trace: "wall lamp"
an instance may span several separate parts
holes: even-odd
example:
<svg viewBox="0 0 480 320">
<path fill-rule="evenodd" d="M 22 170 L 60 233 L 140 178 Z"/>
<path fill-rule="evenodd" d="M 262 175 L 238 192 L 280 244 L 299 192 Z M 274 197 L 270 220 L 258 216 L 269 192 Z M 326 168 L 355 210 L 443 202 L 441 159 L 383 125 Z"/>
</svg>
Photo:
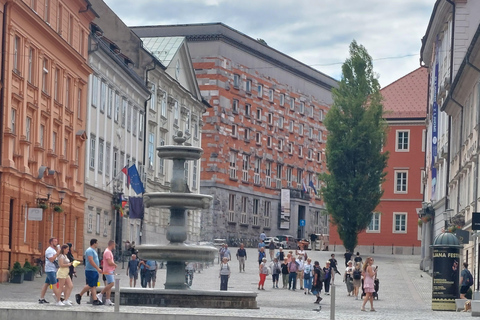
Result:
<svg viewBox="0 0 480 320">
<path fill-rule="evenodd" d="M 64 191 L 60 191 L 58 192 L 59 194 L 60 202 L 50 202 L 50 206 L 52 207 L 54 206 L 58 206 L 62 204 L 63 202 L 64 197 L 65 199 L 66 192 Z"/>
<path fill-rule="evenodd" d="M 52 193 L 53 187 L 47 185 L 47 198 L 37 198 L 36 200 L 38 205 L 39 204 L 44 203 L 49 201 L 50 197 Z"/>
</svg>

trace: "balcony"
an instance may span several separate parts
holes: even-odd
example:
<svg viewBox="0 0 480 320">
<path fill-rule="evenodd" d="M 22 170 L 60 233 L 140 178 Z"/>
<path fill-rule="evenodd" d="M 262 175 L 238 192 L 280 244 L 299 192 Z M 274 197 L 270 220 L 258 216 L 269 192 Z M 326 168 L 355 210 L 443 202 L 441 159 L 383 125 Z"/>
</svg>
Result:
<svg viewBox="0 0 480 320">
<path fill-rule="evenodd" d="M 299 199 L 307 201 L 309 201 L 311 200 L 311 196 L 310 195 L 308 192 L 305 192 L 301 189 L 292 188 L 288 188 L 290 191 L 290 198 L 293 199 Z"/>
</svg>

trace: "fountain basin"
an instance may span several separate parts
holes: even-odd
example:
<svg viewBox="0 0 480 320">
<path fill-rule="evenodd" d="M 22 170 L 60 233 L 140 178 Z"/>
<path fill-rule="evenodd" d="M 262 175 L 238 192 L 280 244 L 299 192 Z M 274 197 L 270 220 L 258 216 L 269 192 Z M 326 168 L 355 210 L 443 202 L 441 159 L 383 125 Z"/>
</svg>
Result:
<svg viewBox="0 0 480 320">
<path fill-rule="evenodd" d="M 191 245 L 180 243 L 173 243 L 166 245 L 142 245 L 135 247 L 138 249 L 140 258 L 150 260 L 155 260 L 177 262 L 212 262 L 215 258 L 218 252 L 217 248 L 209 246 L 203 246 Z"/>
<path fill-rule="evenodd" d="M 160 158 L 172 160 L 180 159 L 181 160 L 198 160 L 202 156 L 203 152 L 202 148 L 198 147 L 191 146 L 177 145 L 167 145 L 163 146 L 157 147 L 157 154 Z"/>
<path fill-rule="evenodd" d="M 143 198 L 145 207 L 154 207 L 171 208 L 191 210 L 202 209 L 208 209 L 213 198 L 212 196 L 206 195 L 197 194 L 189 193 L 176 193 L 154 192 L 149 193 L 145 193 Z"/>
</svg>

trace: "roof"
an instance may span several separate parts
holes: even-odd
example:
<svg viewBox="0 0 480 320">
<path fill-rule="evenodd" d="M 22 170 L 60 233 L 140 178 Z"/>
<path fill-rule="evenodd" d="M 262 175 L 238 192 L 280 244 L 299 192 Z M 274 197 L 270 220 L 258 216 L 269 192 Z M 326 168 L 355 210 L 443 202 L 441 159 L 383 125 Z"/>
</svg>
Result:
<svg viewBox="0 0 480 320">
<path fill-rule="evenodd" d="M 384 118 L 391 119 L 426 118 L 428 86 L 428 68 L 420 67 L 380 90 L 383 97 L 383 105 L 386 114 Z"/>
<path fill-rule="evenodd" d="M 183 37 L 153 37 L 149 38 L 141 38 L 144 48 L 154 55 L 163 65 L 168 66 L 176 53 L 182 44 L 185 38 Z"/>
</svg>

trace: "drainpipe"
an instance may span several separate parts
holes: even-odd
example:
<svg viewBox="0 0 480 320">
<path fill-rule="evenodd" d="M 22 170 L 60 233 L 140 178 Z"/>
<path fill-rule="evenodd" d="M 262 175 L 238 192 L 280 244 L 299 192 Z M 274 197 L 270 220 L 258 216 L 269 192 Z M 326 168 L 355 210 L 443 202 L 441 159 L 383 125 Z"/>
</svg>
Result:
<svg viewBox="0 0 480 320">
<path fill-rule="evenodd" d="M 152 98 L 152 94 L 150 93 L 149 97 L 145 100 L 144 106 L 145 110 L 144 114 L 143 133 L 144 135 L 143 140 L 144 138 L 143 160 L 142 165 L 143 163 L 144 173 L 145 171 L 145 164 L 147 145 L 147 119 L 148 103 L 151 99 Z M 148 73 L 153 70 L 155 69 L 155 60 L 153 60 L 153 67 L 146 69 L 145 76 L 145 84 L 148 89 Z M 142 244 L 143 230 L 143 219 L 141 219 L 140 222 L 140 226 L 141 234 L 139 238 L 140 238 L 140 244 Z"/>
</svg>

